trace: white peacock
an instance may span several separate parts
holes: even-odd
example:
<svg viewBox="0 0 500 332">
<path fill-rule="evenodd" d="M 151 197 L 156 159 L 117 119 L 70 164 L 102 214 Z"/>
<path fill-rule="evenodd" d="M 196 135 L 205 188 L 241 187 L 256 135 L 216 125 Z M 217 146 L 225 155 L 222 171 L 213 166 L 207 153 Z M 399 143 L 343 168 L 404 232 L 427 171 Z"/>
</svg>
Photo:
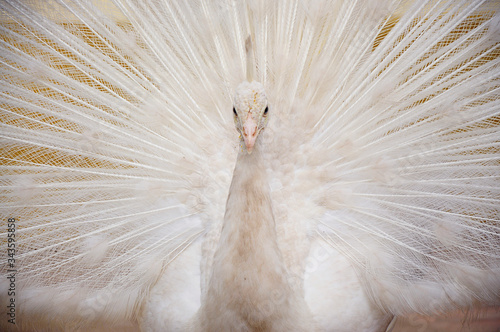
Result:
<svg viewBox="0 0 500 332">
<path fill-rule="evenodd" d="M 500 5 L 495 1 L 301 1 L 131 1 L 4 1 L 0 3 L 0 68 L 2 217 L 16 219 L 14 267 L 2 266 L 4 276 L 15 269 L 15 296 L 8 295 L 10 280 L 1 278 L 3 309 L 14 297 L 18 329 L 74 330 L 140 328 L 147 331 L 383 331 L 394 317 L 414 313 L 430 314 L 479 305 L 498 305 L 500 301 L 500 37 Z M 6 254 L 9 231 L 4 228 L 1 241 Z M 3 330 L 14 327 L 5 319 L 0 322 Z"/>
</svg>

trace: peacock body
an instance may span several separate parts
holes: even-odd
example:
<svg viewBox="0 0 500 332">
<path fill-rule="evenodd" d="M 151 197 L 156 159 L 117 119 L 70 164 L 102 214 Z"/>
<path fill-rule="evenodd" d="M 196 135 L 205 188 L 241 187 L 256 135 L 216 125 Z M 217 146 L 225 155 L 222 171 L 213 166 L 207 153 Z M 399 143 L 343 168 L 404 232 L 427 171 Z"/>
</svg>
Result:
<svg viewBox="0 0 500 332">
<path fill-rule="evenodd" d="M 15 232 L 15 262 L 1 266 L 5 277 L 15 274 L 15 295 L 9 295 L 10 280 L 2 277 L 0 295 L 4 309 L 14 298 L 16 325 L 22 329 L 72 330 L 137 324 L 144 331 L 381 331 L 393 317 L 416 312 L 426 314 L 500 303 L 500 4 L 496 1 L 230 1 L 21 1 L 7 0 L 0 3 L 1 123 L 1 209 L 3 223 L 13 219 L 15 226 L 1 230 L 6 258 L 10 235 Z M 14 327 L 5 319 L 2 328 Z"/>
</svg>

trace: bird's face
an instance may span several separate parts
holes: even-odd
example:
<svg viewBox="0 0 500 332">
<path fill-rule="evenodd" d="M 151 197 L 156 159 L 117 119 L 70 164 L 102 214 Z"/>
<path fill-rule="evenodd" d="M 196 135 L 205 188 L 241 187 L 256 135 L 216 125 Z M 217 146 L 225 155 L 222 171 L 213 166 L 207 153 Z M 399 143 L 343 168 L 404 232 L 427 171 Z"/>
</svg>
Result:
<svg viewBox="0 0 500 332">
<path fill-rule="evenodd" d="M 237 87 L 234 102 L 233 113 L 236 128 L 240 134 L 244 142 L 245 147 L 248 153 L 252 152 L 257 138 L 259 134 L 265 127 L 267 123 L 269 107 L 263 85 L 254 81 L 252 82 L 243 82 Z"/>
</svg>

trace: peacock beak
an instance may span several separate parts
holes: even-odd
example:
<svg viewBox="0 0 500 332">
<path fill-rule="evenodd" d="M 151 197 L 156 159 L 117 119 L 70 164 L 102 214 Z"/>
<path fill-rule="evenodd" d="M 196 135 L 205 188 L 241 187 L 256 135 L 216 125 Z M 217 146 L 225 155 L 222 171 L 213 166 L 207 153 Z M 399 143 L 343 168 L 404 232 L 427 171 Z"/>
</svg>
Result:
<svg viewBox="0 0 500 332">
<path fill-rule="evenodd" d="M 251 115 L 249 114 L 247 117 L 243 126 L 243 137 L 247 152 L 250 154 L 253 150 L 257 136 L 257 124 Z"/>
</svg>

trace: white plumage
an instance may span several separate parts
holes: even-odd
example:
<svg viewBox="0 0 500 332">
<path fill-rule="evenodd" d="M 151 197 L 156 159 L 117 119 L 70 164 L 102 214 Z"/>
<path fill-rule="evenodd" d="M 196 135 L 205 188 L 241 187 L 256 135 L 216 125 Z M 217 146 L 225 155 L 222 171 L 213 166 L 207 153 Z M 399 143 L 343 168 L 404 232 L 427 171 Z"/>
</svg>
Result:
<svg viewBox="0 0 500 332">
<path fill-rule="evenodd" d="M 264 331 L 379 331 L 395 316 L 415 312 L 427 314 L 500 303 L 500 4 L 496 1 L 189 1 L 6 1 L 0 2 L 0 63 L 2 219 L 16 218 L 15 286 L 16 322 L 19 327 L 70 330 L 138 324 L 145 331 L 199 330 Z M 258 128 L 254 152 L 248 155 L 243 114 Z M 2 277 L 0 295 L 4 309 L 9 302 L 9 280 Z M 7 257 L 7 233 L 2 233 L 2 246 Z M 2 318 L 2 328 L 13 327 Z M 258 115 L 246 115 L 253 106 Z M 240 143 L 234 123 L 243 137 Z M 2 265 L 4 276 L 10 267 Z"/>
</svg>

